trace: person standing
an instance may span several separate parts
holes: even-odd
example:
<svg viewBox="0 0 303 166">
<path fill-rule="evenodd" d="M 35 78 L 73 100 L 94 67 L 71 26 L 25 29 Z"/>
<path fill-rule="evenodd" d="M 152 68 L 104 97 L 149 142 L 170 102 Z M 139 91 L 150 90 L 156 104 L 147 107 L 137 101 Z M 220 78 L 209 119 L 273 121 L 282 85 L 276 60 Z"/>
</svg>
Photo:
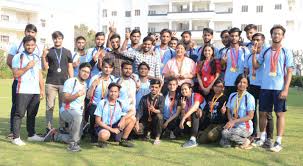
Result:
<svg viewBox="0 0 303 166">
<path fill-rule="evenodd" d="M 85 62 L 86 62 L 86 55 L 85 51 L 86 39 L 82 36 L 78 36 L 75 41 L 76 43 L 76 50 L 72 55 L 73 64 L 74 72 L 74 76 L 78 76 L 78 70 L 80 69 L 78 69 L 80 65 L 81 64 Z"/>
<path fill-rule="evenodd" d="M 72 78 L 74 73 L 73 70 L 73 64 L 71 52 L 67 49 L 63 47 L 63 41 L 64 37 L 61 31 L 56 31 L 52 33 L 52 38 L 55 46 L 49 49 L 45 48 L 43 51 L 42 62 L 44 69 L 48 71 L 47 73 L 45 89 L 46 97 L 46 132 L 53 128 L 53 114 L 55 103 L 57 93 L 59 97 L 59 110 L 62 106 L 63 88 L 64 83 L 68 78 Z M 64 130 L 65 125 L 59 116 L 60 130 Z"/>
</svg>

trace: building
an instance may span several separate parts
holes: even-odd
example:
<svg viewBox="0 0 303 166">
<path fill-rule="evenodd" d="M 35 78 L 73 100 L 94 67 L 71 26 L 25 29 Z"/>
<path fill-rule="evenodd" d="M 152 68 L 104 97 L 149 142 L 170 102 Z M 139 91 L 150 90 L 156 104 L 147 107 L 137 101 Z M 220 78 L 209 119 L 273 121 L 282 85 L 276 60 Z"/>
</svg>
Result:
<svg viewBox="0 0 303 166">
<path fill-rule="evenodd" d="M 225 29 L 228 29 L 232 27 L 238 27 L 243 30 L 246 25 L 252 23 L 258 25 L 258 31 L 264 33 L 267 39 L 270 39 L 269 29 L 275 24 L 281 24 L 287 28 L 287 36 L 294 37 L 298 35 L 289 34 L 294 31 L 298 32 L 303 23 L 296 23 L 299 21 L 295 14 L 298 14 L 302 8 L 302 2 L 298 0 L 213 0 L 133 0 L 100 0 L 98 4 L 99 21 L 98 22 L 98 30 L 101 31 L 107 32 L 109 22 L 114 22 L 118 32 L 123 35 L 126 29 L 140 28 L 140 29 L 144 37 L 149 32 L 160 32 L 161 29 L 168 28 L 177 32 L 177 38 L 185 30 L 191 30 L 193 39 L 197 41 L 197 43 L 202 43 L 202 28 L 209 27 L 214 30 L 214 43 L 220 45 L 220 32 Z M 241 36 L 246 39 L 244 32 Z M 294 39 L 288 39 L 286 40 L 292 42 Z M 288 45 L 292 45 L 290 42 Z"/>
<path fill-rule="evenodd" d="M 75 25 L 73 21 L 69 21 L 71 16 L 67 13 L 63 11 L 59 11 L 51 8 L 47 8 L 38 4 L 29 3 L 20 1 L 8 0 L 2 0 L 0 3 L 0 17 L 1 15 L 0 24 L 0 48 L 7 51 L 12 43 L 17 41 L 21 41 L 24 36 L 24 30 L 25 26 L 29 23 L 36 25 L 38 30 L 37 37 L 37 44 L 43 46 L 45 45 L 52 46 L 51 33 L 59 29 L 64 35 L 64 46 L 69 49 L 73 50 L 74 44 L 74 25 Z"/>
</svg>

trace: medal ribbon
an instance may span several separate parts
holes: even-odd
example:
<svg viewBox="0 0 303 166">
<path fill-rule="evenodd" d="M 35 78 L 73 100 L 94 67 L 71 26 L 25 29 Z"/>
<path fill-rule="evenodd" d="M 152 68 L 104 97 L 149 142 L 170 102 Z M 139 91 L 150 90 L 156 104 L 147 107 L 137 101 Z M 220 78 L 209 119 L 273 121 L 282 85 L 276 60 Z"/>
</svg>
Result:
<svg viewBox="0 0 303 166">
<path fill-rule="evenodd" d="M 281 47 L 279 48 L 275 51 L 272 50 L 271 52 L 270 61 L 270 72 L 272 73 L 276 73 L 277 71 L 277 66 L 280 53 L 281 49 Z"/>
<path fill-rule="evenodd" d="M 235 49 L 233 48 L 231 48 L 230 53 L 232 64 L 232 68 L 236 69 L 238 61 L 239 54 L 239 50 L 235 51 Z"/>
</svg>

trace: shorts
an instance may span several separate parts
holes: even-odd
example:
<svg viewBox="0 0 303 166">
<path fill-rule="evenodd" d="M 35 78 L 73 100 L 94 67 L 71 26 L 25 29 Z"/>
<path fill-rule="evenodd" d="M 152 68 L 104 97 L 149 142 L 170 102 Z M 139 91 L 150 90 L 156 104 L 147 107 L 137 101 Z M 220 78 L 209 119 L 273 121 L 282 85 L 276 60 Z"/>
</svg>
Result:
<svg viewBox="0 0 303 166">
<path fill-rule="evenodd" d="M 112 140 L 119 142 L 121 139 L 123 134 L 123 130 L 122 132 L 121 130 L 119 134 L 117 134 L 110 132 L 111 134 L 110 139 L 114 139 Z M 96 127 L 95 128 L 96 135 L 98 135 L 101 130 L 108 130 L 103 128 L 103 127 L 98 126 Z M 113 127 L 111 128 L 118 128 L 118 125 L 120 121 L 119 121 L 111 126 Z"/>
<path fill-rule="evenodd" d="M 286 112 L 286 100 L 284 99 L 280 99 L 279 96 L 281 92 L 281 90 L 270 90 L 262 89 L 260 90 L 259 107 L 259 111 L 262 112 L 272 112 L 273 105 L 274 107 L 274 111 L 277 112 Z"/>
</svg>

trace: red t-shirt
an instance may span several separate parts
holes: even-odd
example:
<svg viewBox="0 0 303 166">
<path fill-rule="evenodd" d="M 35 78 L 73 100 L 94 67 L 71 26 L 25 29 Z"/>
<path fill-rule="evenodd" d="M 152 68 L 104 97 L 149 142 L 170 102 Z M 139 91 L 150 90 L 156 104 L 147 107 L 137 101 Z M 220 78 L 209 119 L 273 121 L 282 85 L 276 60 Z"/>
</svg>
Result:
<svg viewBox="0 0 303 166">
<path fill-rule="evenodd" d="M 204 88 L 206 88 L 214 81 L 216 74 L 212 75 L 211 73 L 211 69 L 210 62 L 212 61 L 203 61 L 205 62 L 199 61 L 197 66 L 196 69 L 196 73 L 199 74 L 200 74 Z M 221 65 L 219 60 L 215 60 L 216 69 L 216 73 L 220 74 L 221 70 Z"/>
</svg>

